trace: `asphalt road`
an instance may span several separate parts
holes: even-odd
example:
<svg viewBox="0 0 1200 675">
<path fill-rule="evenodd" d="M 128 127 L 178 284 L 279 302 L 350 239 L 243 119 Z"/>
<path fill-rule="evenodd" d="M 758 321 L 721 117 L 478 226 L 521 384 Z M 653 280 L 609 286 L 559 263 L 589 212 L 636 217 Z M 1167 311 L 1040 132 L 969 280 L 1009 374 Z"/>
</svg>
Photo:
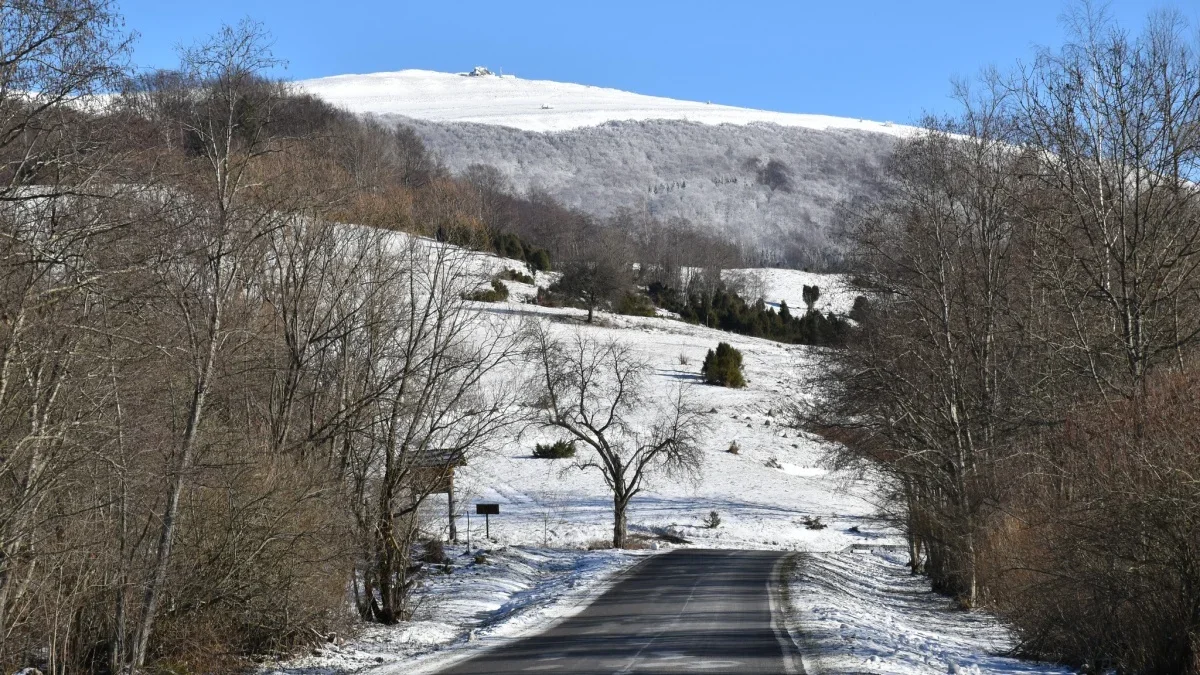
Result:
<svg viewBox="0 0 1200 675">
<path fill-rule="evenodd" d="M 785 553 L 766 551 L 698 550 L 685 549 L 649 558 L 632 569 L 621 580 L 580 613 L 542 633 L 502 646 L 441 671 L 441 675 L 471 675 L 517 673 L 629 674 L 672 673 L 751 673 L 763 675 L 803 672 L 797 653 L 773 613 L 774 576 Z"/>
</svg>

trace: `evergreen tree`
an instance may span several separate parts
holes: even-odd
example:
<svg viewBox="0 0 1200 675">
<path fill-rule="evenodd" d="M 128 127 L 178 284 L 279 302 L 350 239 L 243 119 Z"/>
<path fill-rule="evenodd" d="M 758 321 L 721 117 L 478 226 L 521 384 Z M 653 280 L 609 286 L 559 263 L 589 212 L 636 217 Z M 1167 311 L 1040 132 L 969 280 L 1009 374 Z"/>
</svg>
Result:
<svg viewBox="0 0 1200 675">
<path fill-rule="evenodd" d="M 820 288 L 815 284 L 811 286 L 807 285 L 803 285 L 802 292 L 803 299 L 809 312 L 813 311 L 815 304 L 820 296 Z"/>
<path fill-rule="evenodd" d="M 733 388 L 740 388 L 745 386 L 745 381 L 741 370 L 742 366 L 742 353 L 725 342 L 720 342 L 715 350 L 709 350 L 706 355 L 702 370 L 706 383 Z"/>
</svg>

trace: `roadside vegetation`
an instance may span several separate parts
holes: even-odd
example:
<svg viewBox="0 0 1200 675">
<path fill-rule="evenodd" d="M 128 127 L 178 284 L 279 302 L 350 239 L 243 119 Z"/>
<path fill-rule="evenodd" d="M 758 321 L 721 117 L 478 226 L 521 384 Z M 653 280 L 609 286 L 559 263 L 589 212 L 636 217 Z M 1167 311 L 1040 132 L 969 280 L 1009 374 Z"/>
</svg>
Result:
<svg viewBox="0 0 1200 675">
<path fill-rule="evenodd" d="M 1197 481 L 1197 341 L 1200 337 L 1200 188 L 1200 45 L 1179 16 L 1159 14 L 1141 34 L 1128 34 L 1081 3 L 1072 9 L 1073 40 L 1059 51 L 1044 51 L 1012 73 L 992 73 L 958 90 L 961 112 L 953 118 L 925 120 L 927 131 L 901 143 L 890 163 L 883 200 L 849 210 L 853 265 L 865 296 L 849 348 L 832 353 L 826 403 L 798 411 L 803 425 L 839 442 L 841 464 L 865 464 L 890 477 L 894 508 L 909 537 L 911 566 L 964 606 L 993 608 L 1016 629 L 1024 653 L 1103 673 L 1200 673 L 1200 485 Z"/>
</svg>

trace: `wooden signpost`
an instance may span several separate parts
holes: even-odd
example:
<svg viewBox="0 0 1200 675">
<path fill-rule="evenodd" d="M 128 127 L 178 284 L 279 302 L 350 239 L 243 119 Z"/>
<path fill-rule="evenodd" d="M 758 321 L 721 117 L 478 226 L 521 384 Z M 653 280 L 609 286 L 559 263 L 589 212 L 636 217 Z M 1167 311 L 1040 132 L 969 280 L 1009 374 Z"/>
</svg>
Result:
<svg viewBox="0 0 1200 675">
<path fill-rule="evenodd" d="M 499 515 L 499 504 L 495 503 L 476 503 L 476 515 L 485 515 L 485 536 L 490 540 L 490 528 L 489 515 Z M 467 553 L 471 553 L 471 533 L 469 516 L 470 512 L 467 510 Z"/>
<path fill-rule="evenodd" d="M 498 503 L 476 503 L 476 515 L 485 515 L 485 535 L 490 541 L 490 528 L 489 515 L 499 515 L 500 512 Z"/>
</svg>

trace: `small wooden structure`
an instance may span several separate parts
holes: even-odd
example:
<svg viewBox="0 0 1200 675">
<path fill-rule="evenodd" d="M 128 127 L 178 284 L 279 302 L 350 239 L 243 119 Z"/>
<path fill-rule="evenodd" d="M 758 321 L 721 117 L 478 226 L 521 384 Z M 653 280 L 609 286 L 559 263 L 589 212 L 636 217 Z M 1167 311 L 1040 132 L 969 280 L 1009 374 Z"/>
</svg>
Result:
<svg viewBox="0 0 1200 675">
<path fill-rule="evenodd" d="M 427 494 L 446 493 L 448 497 L 449 541 L 454 542 L 458 541 L 455 520 L 454 476 L 455 468 L 466 464 L 465 451 L 461 449 L 425 449 L 414 458 L 412 470 L 415 484 L 424 486 Z"/>
</svg>

